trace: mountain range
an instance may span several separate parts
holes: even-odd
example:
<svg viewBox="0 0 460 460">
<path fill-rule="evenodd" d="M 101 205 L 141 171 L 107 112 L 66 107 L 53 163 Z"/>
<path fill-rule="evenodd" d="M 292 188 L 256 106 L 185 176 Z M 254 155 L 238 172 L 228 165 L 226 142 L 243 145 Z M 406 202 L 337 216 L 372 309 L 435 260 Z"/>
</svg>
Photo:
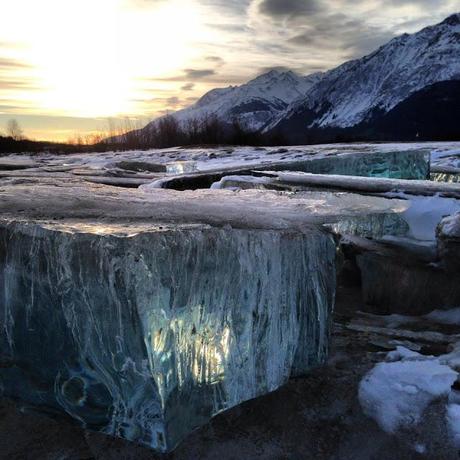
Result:
<svg viewBox="0 0 460 460">
<path fill-rule="evenodd" d="M 395 38 L 365 57 L 347 62 L 330 71 L 303 76 L 284 70 L 272 70 L 240 86 L 233 86 L 211 90 L 189 107 L 171 114 L 184 128 L 192 120 L 199 120 L 212 115 L 224 124 L 237 120 L 245 129 L 283 138 L 286 143 L 329 142 L 336 140 L 415 140 L 460 139 L 460 12 L 450 16 L 442 22 L 413 34 L 405 34 Z M 157 123 L 157 118 L 143 129 L 148 130 Z"/>
</svg>

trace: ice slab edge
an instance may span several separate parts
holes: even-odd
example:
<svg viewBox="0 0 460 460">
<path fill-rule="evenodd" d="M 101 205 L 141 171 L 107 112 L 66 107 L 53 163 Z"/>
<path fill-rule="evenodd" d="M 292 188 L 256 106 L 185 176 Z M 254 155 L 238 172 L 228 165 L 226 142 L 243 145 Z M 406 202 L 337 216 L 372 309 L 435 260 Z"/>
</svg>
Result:
<svg viewBox="0 0 460 460">
<path fill-rule="evenodd" d="M 280 171 L 303 172 L 315 174 L 329 174 L 351 176 L 414 180 L 424 180 L 430 178 L 430 152 L 427 148 L 418 150 L 398 151 L 387 151 L 342 153 L 338 155 L 332 155 L 320 158 L 311 157 L 298 160 L 272 161 L 265 161 L 244 166 L 238 165 L 217 169 L 165 177 L 141 186 L 145 189 L 154 188 L 168 188 L 181 190 L 211 187 L 213 183 L 220 181 L 224 176 L 241 175 L 250 175 L 254 171 Z"/>
<path fill-rule="evenodd" d="M 335 246 L 331 236 L 315 228 L 307 228 L 303 231 L 277 230 L 240 230 L 202 226 L 139 233 L 128 237 L 56 230 L 39 224 L 0 223 L 0 324 L 0 388 L 6 396 L 19 398 L 32 405 L 67 412 L 87 428 L 142 443 L 162 452 L 170 451 L 191 431 L 219 412 L 262 394 L 275 390 L 291 376 L 303 374 L 326 359 L 335 285 Z"/>
</svg>

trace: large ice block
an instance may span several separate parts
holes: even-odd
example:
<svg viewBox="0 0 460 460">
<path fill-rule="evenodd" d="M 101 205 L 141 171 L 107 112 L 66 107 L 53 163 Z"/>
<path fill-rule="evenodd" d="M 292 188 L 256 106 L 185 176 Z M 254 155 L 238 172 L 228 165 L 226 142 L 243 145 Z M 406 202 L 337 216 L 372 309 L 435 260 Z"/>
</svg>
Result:
<svg viewBox="0 0 460 460">
<path fill-rule="evenodd" d="M 292 375 L 298 375 L 323 362 L 327 354 L 330 314 L 334 293 L 334 244 L 328 235 L 310 228 L 308 232 L 242 230 L 204 226 L 168 226 L 152 229 L 94 225 L 90 223 L 65 225 L 11 223 L 0 226 L 0 275 L 2 290 L 0 301 L 1 384 L 5 395 L 21 398 L 34 405 L 64 410 L 89 428 L 140 442 L 162 451 L 171 450 L 185 435 L 217 413 L 246 400 L 276 389 Z"/>
</svg>

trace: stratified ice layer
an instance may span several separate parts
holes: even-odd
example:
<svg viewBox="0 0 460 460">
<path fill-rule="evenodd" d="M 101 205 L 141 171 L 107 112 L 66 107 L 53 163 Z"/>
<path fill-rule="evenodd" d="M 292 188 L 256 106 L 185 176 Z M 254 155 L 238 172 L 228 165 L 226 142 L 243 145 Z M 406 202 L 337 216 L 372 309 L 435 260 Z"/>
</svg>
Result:
<svg viewBox="0 0 460 460">
<path fill-rule="evenodd" d="M 1 350 L 0 383 L 5 395 L 20 398 L 34 405 L 66 411 L 86 427 L 146 444 L 160 451 L 169 451 L 192 430 L 205 422 L 216 413 L 279 387 L 292 375 L 298 375 L 323 362 L 327 353 L 329 325 L 335 286 L 334 245 L 330 235 L 311 227 L 304 231 L 215 228 L 204 225 L 178 225 L 133 230 L 93 225 L 3 223 L 0 227 L 0 344 Z"/>
</svg>

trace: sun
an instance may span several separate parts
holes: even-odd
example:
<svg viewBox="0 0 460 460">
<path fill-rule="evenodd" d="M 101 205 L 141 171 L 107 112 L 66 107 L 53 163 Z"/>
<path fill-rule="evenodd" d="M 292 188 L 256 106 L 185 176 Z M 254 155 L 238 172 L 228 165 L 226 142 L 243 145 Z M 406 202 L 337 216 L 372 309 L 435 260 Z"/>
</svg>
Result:
<svg viewBox="0 0 460 460">
<path fill-rule="evenodd" d="M 43 0 L 39 2 L 16 0 L 7 7 L 7 16 L 13 18 L 23 14 L 22 31 L 10 31 L 19 36 L 28 54 L 27 59 L 32 65 L 33 78 L 42 89 L 35 96 L 36 107 L 46 113 L 85 117 L 103 117 L 134 113 L 138 110 L 137 103 L 143 97 L 146 90 L 139 82 L 179 72 L 196 54 L 192 43 L 200 38 L 203 28 L 198 8 L 194 8 L 193 3 L 179 0 L 152 2 L 144 0 L 80 0 L 76 2 L 57 0 Z"/>
</svg>

